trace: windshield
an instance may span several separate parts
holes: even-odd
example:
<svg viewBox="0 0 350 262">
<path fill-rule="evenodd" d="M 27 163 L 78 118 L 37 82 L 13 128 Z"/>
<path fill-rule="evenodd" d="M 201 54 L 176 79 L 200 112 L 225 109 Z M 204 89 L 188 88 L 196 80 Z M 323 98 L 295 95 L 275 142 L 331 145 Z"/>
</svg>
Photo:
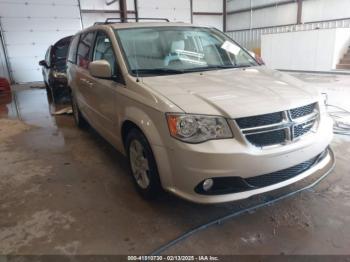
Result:
<svg viewBox="0 0 350 262">
<path fill-rule="evenodd" d="M 124 57 L 127 62 L 131 73 L 144 76 L 166 74 L 193 72 L 211 70 L 230 68 L 255 66 L 258 65 L 254 59 L 247 52 L 226 36 L 215 29 L 188 27 L 151 27 L 149 28 L 118 29 L 115 32 L 123 49 Z"/>
</svg>

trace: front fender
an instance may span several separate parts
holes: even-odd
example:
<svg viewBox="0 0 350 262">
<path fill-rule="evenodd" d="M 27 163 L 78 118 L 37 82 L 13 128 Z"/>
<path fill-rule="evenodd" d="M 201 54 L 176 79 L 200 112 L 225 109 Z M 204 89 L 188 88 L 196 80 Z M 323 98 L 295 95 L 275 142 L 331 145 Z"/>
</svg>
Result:
<svg viewBox="0 0 350 262">
<path fill-rule="evenodd" d="M 158 171 L 163 188 L 166 188 L 173 183 L 172 172 L 170 168 L 170 162 L 166 153 L 165 147 L 169 142 L 170 138 L 171 139 L 166 121 L 166 118 L 164 113 L 151 108 L 144 108 L 129 107 L 125 108 L 124 117 L 120 126 L 120 131 L 122 126 L 125 121 L 130 121 L 134 123 L 143 133 L 147 139 L 152 149 L 153 153 L 158 169 Z M 125 155 L 125 150 L 123 145 L 123 151 Z"/>
</svg>

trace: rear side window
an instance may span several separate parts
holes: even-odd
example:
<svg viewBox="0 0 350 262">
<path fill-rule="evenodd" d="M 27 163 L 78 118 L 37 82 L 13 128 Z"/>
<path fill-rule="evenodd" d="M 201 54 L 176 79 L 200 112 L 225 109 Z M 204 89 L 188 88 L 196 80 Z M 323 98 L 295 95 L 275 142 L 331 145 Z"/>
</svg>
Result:
<svg viewBox="0 0 350 262">
<path fill-rule="evenodd" d="M 79 42 L 80 36 L 81 35 L 78 35 L 74 37 L 70 44 L 69 50 L 68 61 L 74 64 L 76 64 L 77 56 L 77 47 Z"/>
<path fill-rule="evenodd" d="M 92 45 L 94 34 L 95 33 L 92 32 L 88 33 L 82 34 L 79 42 L 77 54 L 77 65 L 81 67 L 87 69 L 90 62 L 90 50 Z"/>
</svg>

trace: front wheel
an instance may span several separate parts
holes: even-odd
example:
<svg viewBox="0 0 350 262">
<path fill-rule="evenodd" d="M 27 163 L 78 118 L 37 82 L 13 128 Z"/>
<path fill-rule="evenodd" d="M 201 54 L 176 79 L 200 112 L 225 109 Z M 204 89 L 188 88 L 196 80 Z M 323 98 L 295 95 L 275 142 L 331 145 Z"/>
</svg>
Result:
<svg viewBox="0 0 350 262">
<path fill-rule="evenodd" d="M 129 133 L 126 140 L 126 148 L 131 174 L 132 172 L 133 179 L 137 189 L 144 198 L 148 199 L 152 199 L 156 197 L 161 191 L 161 185 L 155 160 L 150 146 L 145 136 L 137 129 L 132 129 Z"/>
</svg>

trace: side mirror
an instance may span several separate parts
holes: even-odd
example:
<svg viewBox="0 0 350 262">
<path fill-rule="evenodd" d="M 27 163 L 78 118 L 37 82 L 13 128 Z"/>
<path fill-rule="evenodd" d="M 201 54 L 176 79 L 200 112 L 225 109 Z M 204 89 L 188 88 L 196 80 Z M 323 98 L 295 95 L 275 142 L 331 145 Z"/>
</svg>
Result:
<svg viewBox="0 0 350 262">
<path fill-rule="evenodd" d="M 47 68 L 49 67 L 45 60 L 41 60 L 40 62 L 39 60 L 39 65 Z"/>
<path fill-rule="evenodd" d="M 98 78 L 103 78 L 108 79 L 112 78 L 112 73 L 111 66 L 108 61 L 104 60 L 98 60 L 91 62 L 89 65 L 89 71 L 91 76 Z"/>
</svg>

